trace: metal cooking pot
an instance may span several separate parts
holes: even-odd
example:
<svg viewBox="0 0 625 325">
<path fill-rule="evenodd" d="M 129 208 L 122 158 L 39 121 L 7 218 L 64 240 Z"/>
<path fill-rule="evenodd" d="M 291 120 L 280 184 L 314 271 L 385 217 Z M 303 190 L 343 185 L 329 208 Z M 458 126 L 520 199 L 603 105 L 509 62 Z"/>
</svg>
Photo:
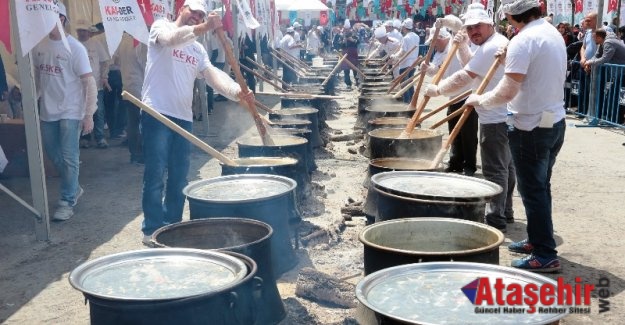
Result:
<svg viewBox="0 0 625 325">
<path fill-rule="evenodd" d="M 400 99 L 396 99 L 389 95 L 362 95 L 358 97 L 358 113 L 360 114 L 366 111 L 366 108 L 373 106 L 394 104 L 397 103 L 402 103 Z"/>
<path fill-rule="evenodd" d="M 367 133 L 376 129 L 383 128 L 401 128 L 406 126 L 411 119 L 408 117 L 377 117 L 379 118 L 368 119 L 367 125 L 366 129 Z"/>
<path fill-rule="evenodd" d="M 152 236 L 152 240 L 157 247 L 172 247 L 204 249 L 235 252 L 247 256 L 256 262 L 258 270 L 256 274 L 263 282 L 260 299 L 265 305 L 258 310 L 257 324 L 277 324 L 287 315 L 278 290 L 272 265 L 272 258 L 270 240 L 273 233 L 272 227 L 263 222 L 242 218 L 213 218 L 211 219 L 202 219 L 180 222 L 160 228 Z"/>
<path fill-rule="evenodd" d="M 429 218 L 404 218 L 375 223 L 364 228 L 358 237 L 364 246 L 364 264 L 365 274 L 369 274 L 385 268 L 404 264 L 439 261 L 464 261 L 499 264 L 499 247 L 504 239 L 504 235 L 497 229 L 479 222 L 448 218 Z"/>
<path fill-rule="evenodd" d="M 406 104 L 394 101 L 383 104 L 379 104 L 371 106 L 365 108 L 365 111 L 359 114 L 356 122 L 355 127 L 361 128 L 365 128 L 370 120 L 378 118 L 387 117 L 401 117 L 410 118 L 414 113 L 416 109 L 408 107 Z"/>
<path fill-rule="evenodd" d="M 423 217 L 448 217 L 481 222 L 485 214 L 485 203 L 503 190 L 500 186 L 491 182 L 471 177 L 446 173 L 437 173 L 421 171 L 396 171 L 379 173 L 371 177 L 368 195 L 365 210 L 368 216 L 373 216 L 376 221 L 382 221 L 400 218 Z"/>
<path fill-rule="evenodd" d="M 435 167 L 434 169 L 429 166 L 433 163 L 429 160 L 410 158 L 392 157 L 387 158 L 379 158 L 370 160 L 369 164 L 368 174 L 363 184 L 364 187 L 369 187 L 370 177 L 379 173 L 395 171 L 442 171 L 442 168 Z"/>
<path fill-rule="evenodd" d="M 273 175 L 241 175 L 223 176 L 191 183 L 182 190 L 189 202 L 190 217 L 192 220 L 206 218 L 234 217 L 254 219 L 269 224 L 273 228 L 274 234 L 271 239 L 272 263 L 275 273 L 281 274 L 289 270 L 297 264 L 297 259 L 290 239 L 289 220 L 302 220 L 295 203 L 295 192 L 296 182 L 289 178 Z"/>
<path fill-rule="evenodd" d="M 356 318 L 361 325 L 400 324 L 521 324 L 556 324 L 568 314 L 568 305 L 555 305 L 550 307 L 562 308 L 563 313 L 476 313 L 476 307 L 461 289 L 480 278 L 488 278 L 492 284 L 497 279 L 502 279 L 505 284 L 517 283 L 521 289 L 532 283 L 539 289 L 544 284 L 557 285 L 556 281 L 544 276 L 521 270 L 489 264 L 461 262 L 433 262 L 404 265 L 385 269 L 366 276 L 356 285 L 356 296 L 359 301 Z M 522 307 L 506 305 L 492 307 Z"/>
<path fill-rule="evenodd" d="M 369 137 L 369 142 L 368 146 L 371 159 L 391 157 L 402 157 L 417 158 L 429 160 L 433 159 L 442 147 L 442 140 L 443 134 L 437 131 L 426 129 L 415 129 L 407 139 L 399 138 L 400 134 L 405 130 L 402 128 L 380 128 L 372 131 L 368 133 Z"/>
<path fill-rule="evenodd" d="M 255 297 L 262 286 L 262 280 L 255 277 L 257 270 L 255 262 L 250 258 L 240 254 L 191 249 L 168 248 L 132 251 L 105 256 L 83 263 L 71 272 L 69 278 L 70 284 L 76 289 L 82 292 L 89 302 L 91 323 L 95 325 L 104 324 L 251 324 L 256 321 L 256 312 L 260 302 Z"/>
<path fill-rule="evenodd" d="M 284 109 L 275 111 L 269 114 L 270 121 L 278 121 L 284 119 L 288 120 L 297 119 L 302 119 L 307 120 L 311 122 L 310 129 L 312 132 L 312 145 L 314 148 L 319 147 L 323 145 L 320 135 L 319 121 L 318 116 L 319 110 L 311 107 L 294 107 L 296 108 Z"/>
<path fill-rule="evenodd" d="M 294 136 L 282 135 L 275 135 L 271 137 L 275 145 L 264 145 L 260 136 L 254 136 L 237 140 L 237 144 L 240 157 L 290 157 L 298 159 L 298 173 L 303 173 L 310 174 L 316 166 L 311 163 L 315 159 L 308 156 L 307 146 L 308 142 L 306 139 Z M 307 176 L 307 183 L 310 182 L 310 176 Z"/>
</svg>

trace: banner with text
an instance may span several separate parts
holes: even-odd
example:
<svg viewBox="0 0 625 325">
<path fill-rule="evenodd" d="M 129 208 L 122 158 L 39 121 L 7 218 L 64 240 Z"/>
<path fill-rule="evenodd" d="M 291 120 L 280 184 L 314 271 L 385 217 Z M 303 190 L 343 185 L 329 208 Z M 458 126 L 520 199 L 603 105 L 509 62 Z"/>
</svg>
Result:
<svg viewBox="0 0 625 325">
<path fill-rule="evenodd" d="M 18 25 L 19 36 L 23 55 L 27 55 L 29 51 L 51 32 L 55 25 L 63 30 L 59 17 L 57 1 L 49 0 L 15 0 Z M 69 49 L 64 33 L 61 33 L 64 44 Z"/>
<path fill-rule="evenodd" d="M 99 0 L 100 9 L 105 30 L 105 34 L 109 52 L 112 57 L 120 43 L 124 32 L 125 31 L 139 41 L 145 44 L 148 44 L 149 33 L 141 10 L 137 0 Z"/>
</svg>

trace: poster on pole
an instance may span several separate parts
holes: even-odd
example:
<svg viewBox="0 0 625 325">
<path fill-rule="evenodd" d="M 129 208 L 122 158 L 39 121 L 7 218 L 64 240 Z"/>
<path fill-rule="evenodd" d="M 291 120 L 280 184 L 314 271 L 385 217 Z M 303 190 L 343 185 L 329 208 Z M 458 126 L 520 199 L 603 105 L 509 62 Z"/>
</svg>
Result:
<svg viewBox="0 0 625 325">
<path fill-rule="evenodd" d="M 11 41 L 10 16 L 10 10 L 8 1 L 3 1 L 0 4 L 0 42 L 3 43 L 8 53 L 12 53 Z"/>
<path fill-rule="evenodd" d="M 250 7 L 247 0 L 235 0 L 239 14 L 240 18 L 248 29 L 257 29 L 260 25 L 253 15 Z"/>
<path fill-rule="evenodd" d="M 256 30 L 257 35 L 262 38 L 268 34 L 269 27 L 271 26 L 270 11 L 270 5 L 268 0 L 255 0 L 255 8 L 256 16 L 255 14 L 257 20 L 260 25 Z"/>
<path fill-rule="evenodd" d="M 31 49 L 50 33 L 56 25 L 61 31 L 63 28 L 59 16 L 59 9 L 56 1 L 44 0 L 15 0 L 18 25 L 18 32 L 20 39 L 22 54 L 25 55 L 29 53 Z M 69 46 L 64 33 L 60 33 L 65 46 L 69 51 Z"/>
<path fill-rule="evenodd" d="M 105 35 L 110 55 L 112 56 L 120 43 L 124 32 L 125 31 L 141 43 L 147 44 L 149 36 L 147 26 L 137 0 L 99 0 L 99 4 L 105 30 Z"/>
</svg>

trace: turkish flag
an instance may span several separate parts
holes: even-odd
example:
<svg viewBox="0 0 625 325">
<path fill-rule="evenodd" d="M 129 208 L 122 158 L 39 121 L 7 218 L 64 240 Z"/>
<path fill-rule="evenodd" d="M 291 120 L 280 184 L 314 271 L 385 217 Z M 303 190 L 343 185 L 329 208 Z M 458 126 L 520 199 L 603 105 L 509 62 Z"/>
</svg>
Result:
<svg viewBox="0 0 625 325">
<path fill-rule="evenodd" d="M 320 25 L 321 25 L 325 26 L 328 22 L 328 16 L 327 11 L 321 11 L 320 14 L 320 19 L 319 17 Z"/>
<path fill-rule="evenodd" d="M 9 53 L 12 53 L 11 42 L 10 16 L 9 9 L 9 1 L 3 1 L 0 5 L 0 42 L 2 42 Z"/>
<path fill-rule="evenodd" d="M 615 12 L 617 11 L 617 7 L 618 5 L 616 0 L 609 0 L 608 3 L 608 8 L 607 13 Z"/>
</svg>

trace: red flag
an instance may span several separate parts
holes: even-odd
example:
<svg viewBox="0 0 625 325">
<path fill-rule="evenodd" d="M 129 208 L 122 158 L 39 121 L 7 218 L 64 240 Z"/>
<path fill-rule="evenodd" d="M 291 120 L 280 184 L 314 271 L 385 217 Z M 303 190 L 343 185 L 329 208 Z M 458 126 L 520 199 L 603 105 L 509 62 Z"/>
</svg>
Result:
<svg viewBox="0 0 625 325">
<path fill-rule="evenodd" d="M 321 11 L 320 14 L 320 19 L 319 17 L 320 25 L 321 25 L 325 26 L 328 22 L 328 16 L 327 11 Z"/>
<path fill-rule="evenodd" d="M 233 20 L 230 0 L 226 0 L 222 1 L 223 6 L 225 9 L 225 13 L 222 19 L 223 29 L 229 33 L 229 35 L 233 35 L 234 31 L 234 24 Z"/>
<path fill-rule="evenodd" d="M 12 53 L 11 42 L 10 16 L 9 11 L 9 1 L 3 1 L 0 5 L 0 42 L 2 42 L 9 53 Z"/>
<path fill-rule="evenodd" d="M 152 6 L 150 0 L 138 0 L 138 3 L 145 21 L 148 26 L 152 26 L 154 19 L 152 10 Z"/>
<path fill-rule="evenodd" d="M 618 5 L 616 0 L 609 0 L 608 3 L 608 8 L 607 13 L 616 12 L 617 10 Z"/>
</svg>

